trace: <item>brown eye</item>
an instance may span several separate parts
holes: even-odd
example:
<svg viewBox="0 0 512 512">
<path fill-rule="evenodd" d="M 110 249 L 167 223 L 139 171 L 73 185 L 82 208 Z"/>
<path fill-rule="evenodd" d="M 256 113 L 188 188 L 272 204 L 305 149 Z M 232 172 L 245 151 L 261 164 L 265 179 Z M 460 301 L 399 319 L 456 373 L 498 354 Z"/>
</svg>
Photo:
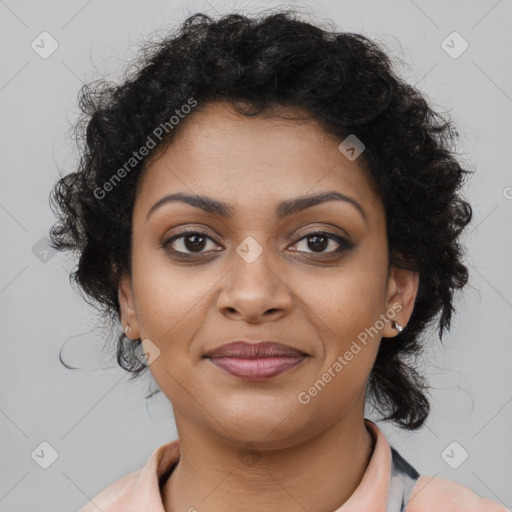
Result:
<svg viewBox="0 0 512 512">
<path fill-rule="evenodd" d="M 330 239 L 328 237 L 321 235 L 313 235 L 307 237 L 308 248 L 313 248 L 314 252 L 322 252 L 328 247 Z"/>
<path fill-rule="evenodd" d="M 336 254 L 344 252 L 353 248 L 354 247 L 353 243 L 346 239 L 335 234 L 327 232 L 314 232 L 302 237 L 294 244 L 297 245 L 301 242 L 313 253 L 322 254 Z M 304 252 L 297 249 L 293 249 L 299 252 Z M 330 246 L 331 250 L 326 251 Z"/>
<path fill-rule="evenodd" d="M 182 254 L 186 255 L 196 253 L 201 254 L 207 246 L 209 241 L 214 243 L 215 241 L 204 233 L 200 231 L 187 231 L 174 236 L 164 242 L 163 247 L 170 251 L 171 253 Z"/>
</svg>

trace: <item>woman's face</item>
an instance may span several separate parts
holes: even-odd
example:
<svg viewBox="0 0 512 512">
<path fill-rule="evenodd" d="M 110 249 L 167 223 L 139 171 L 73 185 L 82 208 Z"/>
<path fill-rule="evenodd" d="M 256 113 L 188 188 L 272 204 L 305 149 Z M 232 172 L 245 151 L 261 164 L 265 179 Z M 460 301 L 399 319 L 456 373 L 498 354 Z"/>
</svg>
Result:
<svg viewBox="0 0 512 512">
<path fill-rule="evenodd" d="M 138 188 L 133 217 L 132 246 L 132 275 L 121 282 L 120 293 L 123 325 L 131 324 L 130 338 L 141 338 L 150 358 L 150 370 L 160 389 L 173 404 L 178 429 L 193 426 L 237 443 L 256 442 L 282 448 L 312 437 L 343 419 L 363 416 L 366 383 L 382 336 L 392 337 L 397 334 L 389 319 L 393 318 L 405 326 L 412 311 L 417 282 L 413 273 L 388 267 L 385 212 L 360 159 L 349 160 L 316 121 L 298 122 L 263 116 L 248 118 L 237 113 L 228 103 L 219 101 L 191 114 L 167 149 L 150 163 Z M 226 343 L 240 339 L 256 342 L 265 340 L 276 341 L 308 354 L 298 365 L 281 374 L 262 379 L 240 378 L 213 364 L 206 354 Z M 177 200 L 158 203 L 165 196 L 176 193 L 202 197 L 226 206 L 211 211 Z M 321 193 L 338 194 L 341 200 L 308 201 L 304 199 Z"/>
</svg>

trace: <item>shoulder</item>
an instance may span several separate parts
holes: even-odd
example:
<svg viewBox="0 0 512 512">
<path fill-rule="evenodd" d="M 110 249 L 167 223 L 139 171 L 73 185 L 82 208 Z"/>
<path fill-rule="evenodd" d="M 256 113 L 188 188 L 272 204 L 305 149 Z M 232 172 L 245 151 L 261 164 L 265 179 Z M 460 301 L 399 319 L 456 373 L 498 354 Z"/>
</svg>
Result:
<svg viewBox="0 0 512 512">
<path fill-rule="evenodd" d="M 154 450 L 142 468 L 125 476 L 111 484 L 82 507 L 79 512 L 126 512 L 130 510 L 140 510 L 140 503 L 146 504 L 148 510 L 161 510 L 160 481 L 168 475 L 180 457 L 180 443 L 178 439 L 159 446 Z"/>
<path fill-rule="evenodd" d="M 124 507 L 132 494 L 135 484 L 140 474 L 141 470 L 139 470 L 125 476 L 111 484 L 98 494 L 83 507 L 78 512 L 98 512 L 99 509 L 103 512 L 125 512 L 126 508 Z"/>
<path fill-rule="evenodd" d="M 418 479 L 412 491 L 406 510 L 408 512 L 430 512 L 434 510 L 437 512 L 510 512 L 509 509 L 495 501 L 488 499 L 482 498 L 467 487 L 458 483 L 440 478 L 435 477 L 421 476 Z"/>
</svg>

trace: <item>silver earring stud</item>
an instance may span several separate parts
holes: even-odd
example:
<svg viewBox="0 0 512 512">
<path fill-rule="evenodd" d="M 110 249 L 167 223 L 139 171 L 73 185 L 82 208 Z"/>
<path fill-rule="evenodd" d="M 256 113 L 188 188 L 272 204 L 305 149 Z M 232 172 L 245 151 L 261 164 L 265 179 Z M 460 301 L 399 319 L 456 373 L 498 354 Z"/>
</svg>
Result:
<svg viewBox="0 0 512 512">
<path fill-rule="evenodd" d="M 128 324 L 125 329 L 126 330 L 124 330 L 126 334 L 130 328 L 131 328 L 129 324 Z"/>
<path fill-rule="evenodd" d="M 403 327 L 396 321 L 393 321 L 392 324 L 393 328 L 397 330 L 399 333 L 403 331 Z"/>
</svg>

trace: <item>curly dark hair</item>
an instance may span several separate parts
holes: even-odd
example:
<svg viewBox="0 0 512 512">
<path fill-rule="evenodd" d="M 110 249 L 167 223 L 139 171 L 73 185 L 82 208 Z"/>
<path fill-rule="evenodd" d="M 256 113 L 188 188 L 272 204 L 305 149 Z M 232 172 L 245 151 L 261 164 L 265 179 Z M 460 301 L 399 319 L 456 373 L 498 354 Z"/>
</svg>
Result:
<svg viewBox="0 0 512 512">
<path fill-rule="evenodd" d="M 50 205 L 59 220 L 50 230 L 51 246 L 58 250 L 71 250 L 79 256 L 77 267 L 70 275 L 70 282 L 78 284 L 86 301 L 97 308 L 116 332 L 118 365 L 137 376 L 147 367 L 136 356 L 137 343 L 120 333 L 118 287 L 122 276 L 130 274 L 132 213 L 138 181 L 151 156 L 141 157 L 104 198 L 98 193 L 147 141 L 149 136 L 193 97 L 201 105 L 209 101 L 230 100 L 242 115 L 256 115 L 276 106 L 298 107 L 323 124 L 327 133 L 342 138 L 354 133 L 366 146 L 361 158 L 379 193 L 385 209 L 390 265 L 411 269 L 419 273 L 419 286 L 413 313 L 406 328 L 390 343 L 382 343 L 368 381 L 368 400 L 386 419 L 412 431 L 422 426 L 429 414 L 428 386 L 413 363 L 424 347 L 423 334 L 434 323 L 441 339 L 451 323 L 454 290 L 464 287 L 469 277 L 459 236 L 471 219 L 472 209 L 459 193 L 469 172 L 460 166 L 451 144 L 458 136 L 452 121 L 434 111 L 421 93 L 395 74 L 391 61 L 379 44 L 360 34 L 322 29 L 298 17 L 294 11 L 283 10 L 250 17 L 234 13 L 215 19 L 202 13 L 190 16 L 173 34 L 145 45 L 126 72 L 121 86 L 102 80 L 83 86 L 79 98 L 81 116 L 76 126 L 80 160 L 77 170 L 60 178 L 50 196 Z M 165 148 L 181 125 L 163 135 L 151 155 Z"/>
</svg>

